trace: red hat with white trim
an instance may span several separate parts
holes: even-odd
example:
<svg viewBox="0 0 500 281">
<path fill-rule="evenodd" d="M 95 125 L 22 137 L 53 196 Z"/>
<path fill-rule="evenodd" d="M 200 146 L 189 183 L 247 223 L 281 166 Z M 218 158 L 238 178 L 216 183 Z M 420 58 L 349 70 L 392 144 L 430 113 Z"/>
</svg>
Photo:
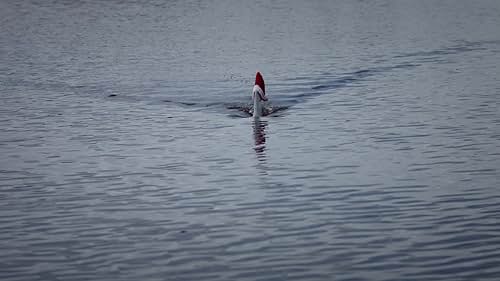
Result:
<svg viewBox="0 0 500 281">
<path fill-rule="evenodd" d="M 264 80 L 260 72 L 257 72 L 256 75 L 255 81 L 255 85 L 257 85 L 262 89 L 264 96 L 265 94 L 265 85 Z"/>
</svg>

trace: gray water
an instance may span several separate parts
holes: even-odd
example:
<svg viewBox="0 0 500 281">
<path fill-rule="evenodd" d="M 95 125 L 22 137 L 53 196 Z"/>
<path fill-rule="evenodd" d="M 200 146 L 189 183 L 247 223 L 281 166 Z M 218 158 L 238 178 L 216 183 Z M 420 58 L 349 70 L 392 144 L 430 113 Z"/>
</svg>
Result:
<svg viewBox="0 0 500 281">
<path fill-rule="evenodd" d="M 210 1 L 66 1 L 0 1 L 0 280 L 498 280 L 500 276 L 500 112 L 500 1 Z M 242 110 L 251 104 L 251 90 L 256 70 L 263 72 L 271 105 L 281 110 L 258 121 L 248 117 Z"/>
</svg>

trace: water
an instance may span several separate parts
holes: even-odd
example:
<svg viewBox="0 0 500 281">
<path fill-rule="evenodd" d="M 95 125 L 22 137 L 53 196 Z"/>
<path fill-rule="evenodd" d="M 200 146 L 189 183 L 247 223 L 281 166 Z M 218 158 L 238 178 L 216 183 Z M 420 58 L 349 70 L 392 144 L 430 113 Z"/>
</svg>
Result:
<svg viewBox="0 0 500 281">
<path fill-rule="evenodd" d="M 500 275 L 500 113 L 497 102 L 500 89 L 500 3 L 496 1 L 222 1 L 20 1 L 0 1 L 0 280 L 497 280 Z M 250 97 L 256 69 L 263 73 L 269 98 L 278 113 L 255 121 L 240 111 L 251 104 Z"/>
</svg>

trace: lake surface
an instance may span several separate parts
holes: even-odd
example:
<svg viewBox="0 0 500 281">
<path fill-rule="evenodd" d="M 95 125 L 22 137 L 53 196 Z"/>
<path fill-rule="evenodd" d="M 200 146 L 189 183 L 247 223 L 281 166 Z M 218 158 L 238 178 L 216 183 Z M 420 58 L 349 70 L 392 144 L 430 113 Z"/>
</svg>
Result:
<svg viewBox="0 0 500 281">
<path fill-rule="evenodd" d="M 500 273 L 500 1 L 151 1 L 4 1 L 0 1 L 0 280 L 498 280 Z M 239 110 L 251 105 L 251 92 L 256 70 L 262 71 L 271 105 L 282 110 L 256 121 Z"/>
</svg>

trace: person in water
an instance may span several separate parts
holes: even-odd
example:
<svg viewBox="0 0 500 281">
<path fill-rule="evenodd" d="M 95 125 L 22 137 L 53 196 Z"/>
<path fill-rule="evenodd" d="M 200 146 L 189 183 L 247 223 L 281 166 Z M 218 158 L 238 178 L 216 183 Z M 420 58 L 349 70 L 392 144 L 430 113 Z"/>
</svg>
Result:
<svg viewBox="0 0 500 281">
<path fill-rule="evenodd" d="M 268 98 L 266 97 L 264 80 L 260 72 L 257 72 L 256 75 L 255 82 L 252 93 L 253 105 L 253 117 L 258 117 L 263 116 L 265 112 L 264 103 L 264 102 L 268 101 Z"/>
</svg>

